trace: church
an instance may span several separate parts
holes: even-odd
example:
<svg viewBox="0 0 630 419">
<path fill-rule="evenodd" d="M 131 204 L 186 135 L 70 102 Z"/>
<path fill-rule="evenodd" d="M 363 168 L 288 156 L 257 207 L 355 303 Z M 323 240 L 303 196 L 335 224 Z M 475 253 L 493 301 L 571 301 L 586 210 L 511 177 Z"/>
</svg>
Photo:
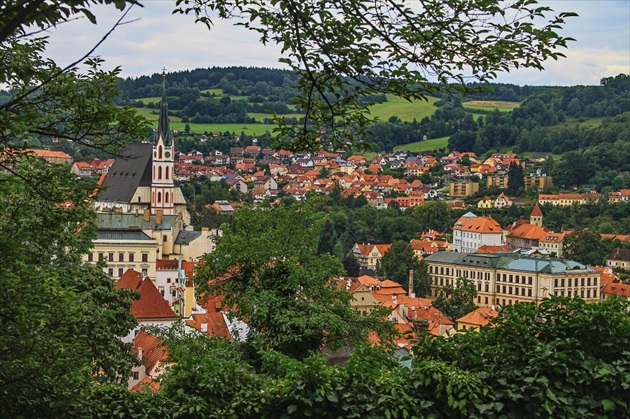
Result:
<svg viewBox="0 0 630 419">
<path fill-rule="evenodd" d="M 92 204 L 97 213 L 98 236 L 91 253 L 85 256 L 88 261 L 105 260 L 107 273 L 114 279 L 120 278 L 127 269 L 133 269 L 151 278 L 156 278 L 156 261 L 163 259 L 181 259 L 185 261 L 197 261 L 200 256 L 214 249 L 214 236 L 218 232 L 207 229 L 194 230 L 182 191 L 174 182 L 175 154 L 175 145 L 173 133 L 169 126 L 168 107 L 166 92 L 166 77 L 163 72 L 162 93 L 158 123 L 151 142 L 133 143 L 124 148 L 107 173 L 102 176 Z"/>
</svg>

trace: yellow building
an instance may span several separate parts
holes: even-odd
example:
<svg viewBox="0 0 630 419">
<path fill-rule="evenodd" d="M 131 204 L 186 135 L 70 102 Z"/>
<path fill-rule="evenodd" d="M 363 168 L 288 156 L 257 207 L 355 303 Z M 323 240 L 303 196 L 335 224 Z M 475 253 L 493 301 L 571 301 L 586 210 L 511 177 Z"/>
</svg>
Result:
<svg viewBox="0 0 630 419">
<path fill-rule="evenodd" d="M 479 191 L 479 182 L 450 182 L 450 195 L 454 197 L 462 197 L 471 195 Z"/>
<path fill-rule="evenodd" d="M 456 320 L 457 324 L 457 331 L 468 331 L 466 330 L 479 331 L 483 327 L 487 326 L 490 321 L 498 316 L 498 312 L 496 311 L 495 307 L 480 307 L 472 312 L 467 314 Z"/>
<path fill-rule="evenodd" d="M 495 187 L 499 188 L 504 189 L 508 187 L 508 183 L 509 177 L 506 175 L 502 175 L 500 176 L 487 176 L 486 179 L 488 187 Z"/>
<path fill-rule="evenodd" d="M 480 307 L 512 305 L 518 302 L 529 302 L 538 303 L 547 296 L 555 295 L 572 297 L 577 296 L 591 302 L 599 300 L 600 284 L 600 273 L 574 261 L 551 258 L 544 258 L 528 256 L 512 253 L 482 254 L 468 254 L 439 252 L 425 258 L 431 278 L 431 294 L 435 295 L 438 288 L 448 285 L 455 285 L 457 279 L 461 277 L 469 279 L 475 284 L 478 295 L 476 303 Z"/>
<path fill-rule="evenodd" d="M 544 189 L 553 187 L 553 181 L 551 176 L 543 175 L 531 175 L 529 176 L 525 176 L 524 178 L 525 190 L 529 189 L 533 187 L 537 187 L 539 189 Z"/>
<path fill-rule="evenodd" d="M 494 207 L 494 201 L 488 196 L 484 196 L 483 199 L 478 202 L 477 207 L 480 209 L 490 209 Z"/>
</svg>

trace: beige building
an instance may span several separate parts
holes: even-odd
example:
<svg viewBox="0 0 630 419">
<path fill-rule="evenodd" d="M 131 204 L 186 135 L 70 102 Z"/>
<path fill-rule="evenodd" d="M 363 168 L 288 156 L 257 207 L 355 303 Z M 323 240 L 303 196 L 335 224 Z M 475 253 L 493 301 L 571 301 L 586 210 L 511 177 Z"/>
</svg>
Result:
<svg viewBox="0 0 630 419">
<path fill-rule="evenodd" d="M 553 187 L 553 181 L 551 176 L 543 175 L 530 175 L 524 177 L 525 190 L 535 187 L 539 189 L 544 189 Z"/>
<path fill-rule="evenodd" d="M 454 197 L 462 197 L 471 195 L 479 191 L 479 182 L 450 182 L 450 195 Z"/>
<path fill-rule="evenodd" d="M 573 261 L 550 258 L 543 258 L 527 256 L 511 253 L 483 254 L 464 254 L 439 252 L 425 258 L 432 279 L 431 292 L 434 296 L 437 289 L 446 285 L 455 285 L 457 279 L 461 277 L 469 279 L 475 284 L 478 294 L 476 304 L 481 307 L 511 305 L 517 302 L 529 302 L 538 303 L 541 299 L 552 295 L 573 297 L 578 296 L 587 301 L 599 301 L 600 283 L 600 272 Z"/>
</svg>

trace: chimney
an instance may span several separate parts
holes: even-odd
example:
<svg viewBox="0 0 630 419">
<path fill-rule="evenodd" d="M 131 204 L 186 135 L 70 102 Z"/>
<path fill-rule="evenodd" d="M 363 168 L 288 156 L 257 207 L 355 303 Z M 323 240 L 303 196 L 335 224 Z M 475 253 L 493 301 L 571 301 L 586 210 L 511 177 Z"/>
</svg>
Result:
<svg viewBox="0 0 630 419">
<path fill-rule="evenodd" d="M 143 218 L 144 221 L 149 222 L 150 220 L 150 211 L 149 209 L 145 209 L 144 211 Z"/>
<path fill-rule="evenodd" d="M 156 223 L 157 225 L 161 225 L 162 224 L 163 210 L 159 209 L 156 213 Z"/>
<path fill-rule="evenodd" d="M 138 357 L 139 361 L 143 362 L 142 361 L 143 357 L 143 351 L 142 347 L 138 347 Z"/>
<path fill-rule="evenodd" d="M 409 276 L 408 293 L 409 297 L 414 298 L 415 298 L 414 287 L 414 277 L 413 275 L 414 271 L 412 270 L 409 271 Z"/>
</svg>

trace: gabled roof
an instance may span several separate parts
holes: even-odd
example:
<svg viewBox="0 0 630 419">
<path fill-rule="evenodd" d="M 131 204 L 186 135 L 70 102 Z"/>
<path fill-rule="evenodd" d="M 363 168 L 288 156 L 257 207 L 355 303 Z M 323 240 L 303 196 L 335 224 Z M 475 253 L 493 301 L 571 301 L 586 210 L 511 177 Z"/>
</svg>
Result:
<svg viewBox="0 0 630 419">
<path fill-rule="evenodd" d="M 117 158 L 105 177 L 98 195 L 98 201 L 115 202 L 130 202 L 136 190 L 139 186 L 151 186 L 151 180 L 152 144 L 146 143 L 135 143 L 127 146 L 121 152 L 121 157 Z"/>
<path fill-rule="evenodd" d="M 480 307 L 473 311 L 458 319 L 457 320 L 458 323 L 465 323 L 475 325 L 482 327 L 487 325 L 492 319 L 498 317 L 498 312 L 491 307 Z"/>
<path fill-rule="evenodd" d="M 135 336 L 133 343 L 133 350 L 135 353 L 139 353 L 139 349 L 142 348 L 142 357 L 141 362 L 148 370 L 152 370 L 156 366 L 158 362 L 166 360 L 168 356 L 168 352 L 166 347 L 161 344 L 163 344 L 163 340 L 154 335 L 150 334 L 142 330 Z"/>
<path fill-rule="evenodd" d="M 502 234 L 502 229 L 498 222 L 490 216 L 476 216 L 469 212 L 458 219 L 452 229 L 463 231 L 477 233 L 483 233 L 487 234 L 491 233 L 498 234 Z"/>
<path fill-rule="evenodd" d="M 147 277 L 143 278 L 141 274 L 133 269 L 128 269 L 120 278 L 115 285 L 117 289 L 125 288 L 135 290 L 140 294 L 140 298 L 132 302 L 131 313 L 139 322 L 155 320 L 160 321 L 169 320 L 176 321 L 177 317 L 167 302 L 162 296 L 152 281 Z"/>
<path fill-rule="evenodd" d="M 218 336 L 227 339 L 232 339 L 224 317 L 222 312 L 216 311 L 213 312 L 201 313 L 196 313 L 192 315 L 192 319 L 186 321 L 186 324 L 211 336 Z"/>
<path fill-rule="evenodd" d="M 547 229 L 539 226 L 535 224 L 523 223 L 512 230 L 507 237 L 514 238 L 519 238 L 533 240 L 542 240 L 546 238 L 549 233 Z"/>
<path fill-rule="evenodd" d="M 539 203 L 536 203 L 531 213 L 531 216 L 542 217 L 543 215 L 543 214 L 538 204 Z"/>
<path fill-rule="evenodd" d="M 615 260 L 617 260 L 630 261 L 630 249 L 615 248 L 607 257 L 606 259 Z"/>
</svg>

